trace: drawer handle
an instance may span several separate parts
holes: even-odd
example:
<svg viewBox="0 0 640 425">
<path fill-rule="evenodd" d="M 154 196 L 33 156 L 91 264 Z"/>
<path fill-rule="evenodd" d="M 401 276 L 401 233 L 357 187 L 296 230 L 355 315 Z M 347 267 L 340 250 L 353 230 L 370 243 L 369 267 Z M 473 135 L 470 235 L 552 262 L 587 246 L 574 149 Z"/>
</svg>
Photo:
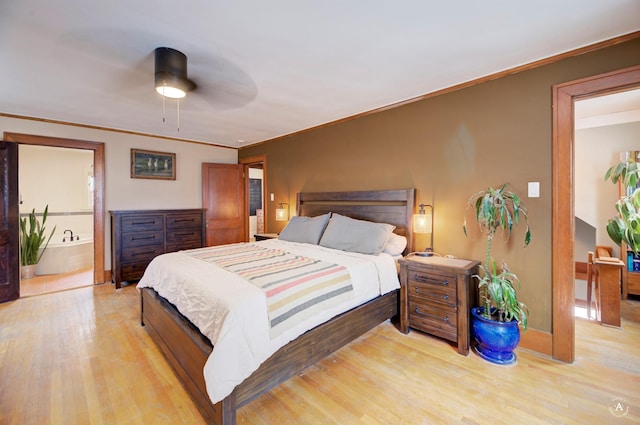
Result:
<svg viewBox="0 0 640 425">
<path fill-rule="evenodd" d="M 146 252 L 139 252 L 131 254 L 131 257 L 140 256 L 145 256 L 151 254 L 155 254 L 155 251 L 148 251 Z"/>
<path fill-rule="evenodd" d="M 448 323 L 450 320 L 448 316 L 448 315 L 443 318 L 420 311 L 419 307 L 416 307 L 415 309 L 415 313 L 418 314 L 438 320 L 441 320 Z"/>
<path fill-rule="evenodd" d="M 188 222 L 192 222 L 194 221 L 193 217 L 192 219 L 175 219 L 174 221 L 175 223 Z"/>
<path fill-rule="evenodd" d="M 144 225 L 151 224 L 155 224 L 157 223 L 153 220 L 152 221 L 140 222 L 136 222 L 134 221 L 133 220 L 132 225 Z"/>
<path fill-rule="evenodd" d="M 155 234 L 154 236 L 142 237 L 138 237 L 132 236 L 131 240 L 133 241 L 140 240 L 145 240 L 154 239 L 156 238 Z"/>
<path fill-rule="evenodd" d="M 420 275 L 416 273 L 415 275 L 414 273 L 414 280 L 424 282 L 428 282 L 428 279 L 424 276 Z"/>
<path fill-rule="evenodd" d="M 192 236 L 196 234 L 194 232 L 190 232 L 188 233 L 176 233 L 176 236 L 183 237 L 188 236 Z"/>
</svg>

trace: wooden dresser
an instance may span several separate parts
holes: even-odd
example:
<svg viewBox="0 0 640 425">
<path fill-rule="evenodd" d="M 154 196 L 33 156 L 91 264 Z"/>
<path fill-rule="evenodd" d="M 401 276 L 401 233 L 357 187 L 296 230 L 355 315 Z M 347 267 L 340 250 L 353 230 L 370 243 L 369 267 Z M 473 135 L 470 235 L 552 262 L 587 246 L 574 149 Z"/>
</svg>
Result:
<svg viewBox="0 0 640 425">
<path fill-rule="evenodd" d="M 140 279 L 150 261 L 158 255 L 179 250 L 203 247 L 205 243 L 205 209 L 180 209 L 176 210 L 131 210 L 110 211 L 111 220 L 112 274 L 112 280 L 115 284 L 116 289 L 120 288 L 123 282 L 135 281 Z"/>
<path fill-rule="evenodd" d="M 470 310 L 476 298 L 475 282 L 472 281 L 472 276 L 478 272 L 479 261 L 445 258 L 437 256 L 430 257 L 410 256 L 400 259 L 400 330 L 407 334 L 410 327 L 457 343 L 458 353 L 468 355 L 470 343 Z"/>
</svg>

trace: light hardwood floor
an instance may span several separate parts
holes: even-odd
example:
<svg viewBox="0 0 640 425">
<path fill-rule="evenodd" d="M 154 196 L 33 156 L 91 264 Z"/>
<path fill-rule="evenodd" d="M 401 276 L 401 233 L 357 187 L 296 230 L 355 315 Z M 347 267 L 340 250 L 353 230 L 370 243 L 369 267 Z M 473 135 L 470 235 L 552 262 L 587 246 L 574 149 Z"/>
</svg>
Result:
<svg viewBox="0 0 640 425">
<path fill-rule="evenodd" d="M 93 267 L 86 269 L 72 272 L 49 275 L 38 275 L 28 279 L 21 279 L 20 284 L 20 295 L 23 297 L 43 294 L 93 285 Z"/>
<path fill-rule="evenodd" d="M 584 320 L 576 320 L 576 363 L 563 364 L 520 349 L 518 364 L 508 367 L 490 365 L 473 354 L 463 357 L 448 343 L 415 331 L 403 336 L 389 322 L 381 325 L 327 358 L 240 409 L 237 420 L 238 424 L 551 424 L 627 424 L 640 422 L 640 301 L 625 301 L 623 305 L 623 329 L 612 329 Z M 116 291 L 108 284 L 23 299 L 0 306 L 0 424 L 200 424 L 204 422 L 157 348 L 140 325 L 138 292 L 132 285 Z M 619 419 L 610 412 L 611 405 L 630 410 Z"/>
</svg>

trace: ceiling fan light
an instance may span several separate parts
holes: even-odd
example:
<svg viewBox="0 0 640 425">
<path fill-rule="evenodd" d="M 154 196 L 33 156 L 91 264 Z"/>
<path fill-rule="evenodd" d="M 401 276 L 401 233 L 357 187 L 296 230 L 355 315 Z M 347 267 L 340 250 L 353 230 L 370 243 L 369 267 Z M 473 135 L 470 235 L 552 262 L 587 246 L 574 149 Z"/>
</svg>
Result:
<svg viewBox="0 0 640 425">
<path fill-rule="evenodd" d="M 169 85 L 156 85 L 156 91 L 161 95 L 166 97 L 178 99 L 186 97 L 186 92 L 178 87 L 174 87 Z"/>
<path fill-rule="evenodd" d="M 187 57 L 182 53 L 174 49 L 163 47 L 155 48 L 155 86 L 158 93 L 164 96 L 172 98 L 181 98 L 185 97 L 187 92 L 193 89 L 196 85 L 187 78 Z"/>
</svg>

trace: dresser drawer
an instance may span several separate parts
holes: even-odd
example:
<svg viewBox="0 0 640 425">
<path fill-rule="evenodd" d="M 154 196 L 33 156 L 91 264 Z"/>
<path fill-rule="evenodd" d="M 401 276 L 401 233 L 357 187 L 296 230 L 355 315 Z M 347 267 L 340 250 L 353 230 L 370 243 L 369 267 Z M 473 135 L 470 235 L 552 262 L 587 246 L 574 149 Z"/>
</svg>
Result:
<svg viewBox="0 0 640 425">
<path fill-rule="evenodd" d="M 147 261 L 141 262 L 138 263 L 124 264 L 121 267 L 121 277 L 123 281 L 131 281 L 138 280 L 142 277 L 147 266 L 151 260 Z"/>
<path fill-rule="evenodd" d="M 152 214 L 154 215 L 125 215 L 121 217 L 121 230 L 123 233 L 128 232 L 134 232 L 156 230 L 163 231 L 164 217 L 161 215 Z"/>
<path fill-rule="evenodd" d="M 203 247 L 202 243 L 198 240 L 199 241 L 180 241 L 175 243 L 167 244 L 166 248 L 166 252 L 177 252 L 175 251 L 194 249 Z"/>
<path fill-rule="evenodd" d="M 456 308 L 433 302 L 423 301 L 422 300 L 416 301 L 410 298 L 409 303 L 409 319 L 411 327 L 453 341 L 457 340 L 457 312 Z"/>
<path fill-rule="evenodd" d="M 175 229 L 167 230 L 166 235 L 166 239 L 167 245 L 178 244 L 182 244 L 186 243 L 192 246 L 196 246 L 201 245 L 202 241 L 202 232 L 201 228 L 186 228 L 184 229 Z"/>
<path fill-rule="evenodd" d="M 126 248 L 139 246 L 154 245 L 161 246 L 161 250 L 164 243 L 163 230 L 159 230 L 157 231 L 150 231 L 131 233 L 122 233 L 121 238 L 121 242 L 123 251 L 126 251 Z"/>
<path fill-rule="evenodd" d="M 149 245 L 147 246 L 142 246 L 128 247 L 122 251 L 122 263 L 148 262 L 155 257 L 163 253 L 164 253 L 164 247 L 161 245 Z"/>
<path fill-rule="evenodd" d="M 183 214 L 168 214 L 166 217 L 166 225 L 167 229 L 192 228 L 201 229 L 202 225 L 202 214 L 190 214 L 187 213 Z"/>
</svg>

